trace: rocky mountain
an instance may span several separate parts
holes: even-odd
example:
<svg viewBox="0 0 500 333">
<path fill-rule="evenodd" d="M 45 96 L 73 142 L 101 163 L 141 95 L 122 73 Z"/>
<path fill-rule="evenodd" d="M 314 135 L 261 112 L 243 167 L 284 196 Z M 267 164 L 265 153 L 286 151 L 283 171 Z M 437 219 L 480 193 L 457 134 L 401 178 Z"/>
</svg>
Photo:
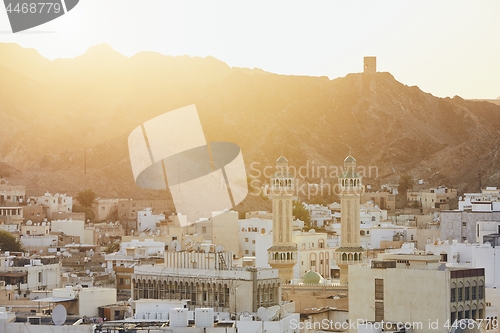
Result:
<svg viewBox="0 0 500 333">
<path fill-rule="evenodd" d="M 255 177 L 266 166 L 273 166 L 276 158 L 283 153 L 296 168 L 307 166 L 306 180 L 317 181 L 321 178 L 311 172 L 322 166 L 328 168 L 330 177 L 351 148 L 359 166 L 372 170 L 366 181 L 376 185 L 396 180 L 405 173 L 434 184 L 454 186 L 463 191 L 478 190 L 478 168 L 482 176 L 482 186 L 500 186 L 500 106 L 486 101 L 468 101 L 459 97 L 439 98 L 399 82 L 390 73 L 352 74 L 332 80 L 325 77 L 308 77 L 276 75 L 257 69 L 232 68 L 214 58 L 172 57 L 150 52 L 141 52 L 129 58 L 118 53 L 105 44 L 92 47 L 84 54 L 73 59 L 46 60 L 33 49 L 26 49 L 14 44 L 0 44 L 0 173 L 7 176 L 10 183 L 26 185 L 30 196 L 47 191 L 74 194 L 85 188 L 92 188 L 102 197 L 168 197 L 167 193 L 140 189 L 134 183 L 128 155 L 127 138 L 130 131 L 152 117 L 189 104 L 196 104 L 208 141 L 230 141 L 241 146 L 249 177 Z M 257 209 L 265 203 L 249 198 L 248 209 Z"/>
</svg>

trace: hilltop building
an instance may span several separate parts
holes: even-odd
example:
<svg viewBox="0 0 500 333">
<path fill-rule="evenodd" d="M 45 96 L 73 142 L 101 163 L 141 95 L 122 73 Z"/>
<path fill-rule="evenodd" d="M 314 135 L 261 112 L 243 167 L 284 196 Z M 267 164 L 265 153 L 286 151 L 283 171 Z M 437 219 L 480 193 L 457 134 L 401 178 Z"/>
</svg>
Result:
<svg viewBox="0 0 500 333">
<path fill-rule="evenodd" d="M 374 56 L 365 56 L 364 59 L 364 73 L 376 73 L 376 57 Z"/>
</svg>

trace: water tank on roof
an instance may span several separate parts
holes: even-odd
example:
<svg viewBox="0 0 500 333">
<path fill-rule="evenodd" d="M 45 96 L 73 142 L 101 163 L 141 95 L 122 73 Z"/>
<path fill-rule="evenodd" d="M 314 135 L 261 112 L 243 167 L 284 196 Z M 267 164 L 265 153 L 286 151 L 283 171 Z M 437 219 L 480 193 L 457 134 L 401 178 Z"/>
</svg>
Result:
<svg viewBox="0 0 500 333">
<path fill-rule="evenodd" d="M 214 327 L 214 312 L 213 308 L 196 308 L 195 311 L 195 326 L 198 327 Z"/>
<path fill-rule="evenodd" d="M 187 327 L 188 325 L 188 310 L 185 308 L 174 308 L 169 310 L 170 327 Z"/>
</svg>

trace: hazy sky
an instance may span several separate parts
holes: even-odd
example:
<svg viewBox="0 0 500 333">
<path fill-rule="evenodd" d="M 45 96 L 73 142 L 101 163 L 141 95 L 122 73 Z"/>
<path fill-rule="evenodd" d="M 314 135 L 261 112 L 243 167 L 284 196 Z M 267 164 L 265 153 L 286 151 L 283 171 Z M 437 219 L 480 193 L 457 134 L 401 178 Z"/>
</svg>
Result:
<svg viewBox="0 0 500 333">
<path fill-rule="evenodd" d="M 12 34 L 5 9 L 0 8 L 0 42 L 14 42 L 26 47 L 34 47 L 47 58 L 73 57 L 85 52 L 90 46 L 101 43 L 108 43 L 116 50 L 128 56 L 143 50 L 155 51 L 170 55 L 213 56 L 232 66 L 258 68 L 280 74 L 340 77 L 352 72 L 362 72 L 363 55 L 377 55 L 377 70 L 391 72 L 399 82 L 409 85 L 416 85 L 425 91 L 441 97 L 458 95 L 467 98 L 496 98 L 500 96 L 500 1 L 423 0 L 313 1 L 239 1 L 95 0 L 81 0 L 74 9 L 56 20 L 20 33 Z"/>
</svg>

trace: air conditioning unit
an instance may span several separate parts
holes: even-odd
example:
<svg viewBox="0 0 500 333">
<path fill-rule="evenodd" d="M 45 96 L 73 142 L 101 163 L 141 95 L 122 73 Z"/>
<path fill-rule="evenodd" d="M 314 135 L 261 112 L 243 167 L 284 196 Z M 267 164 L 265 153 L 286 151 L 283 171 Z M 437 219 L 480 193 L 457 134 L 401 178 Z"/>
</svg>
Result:
<svg viewBox="0 0 500 333">
<path fill-rule="evenodd" d="M 27 317 L 27 321 L 29 324 L 36 325 L 41 325 L 41 317 Z"/>
</svg>

